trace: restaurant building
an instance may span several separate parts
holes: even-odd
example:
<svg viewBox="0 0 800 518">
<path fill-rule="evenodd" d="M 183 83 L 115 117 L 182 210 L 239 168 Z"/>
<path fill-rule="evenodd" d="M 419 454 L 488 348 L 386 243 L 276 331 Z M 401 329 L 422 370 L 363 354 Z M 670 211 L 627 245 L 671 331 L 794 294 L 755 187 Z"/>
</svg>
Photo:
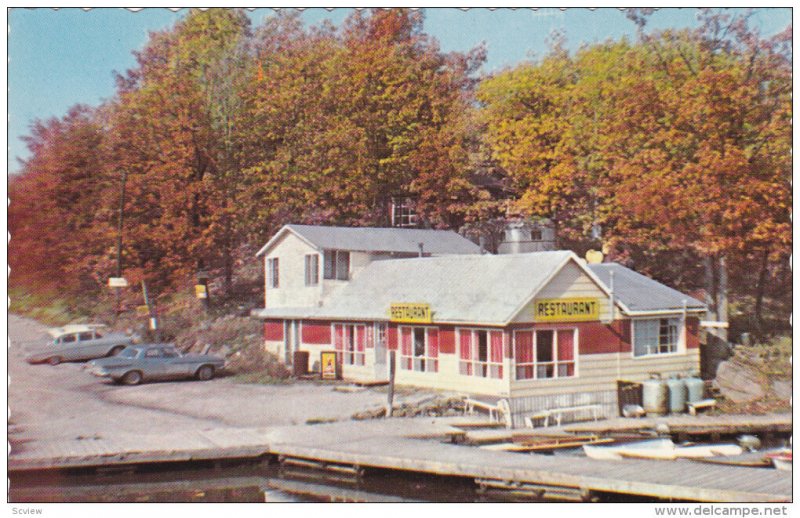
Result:
<svg viewBox="0 0 800 518">
<path fill-rule="evenodd" d="M 311 366 L 318 368 L 323 351 L 336 351 L 343 378 L 363 382 L 387 381 L 389 351 L 396 352 L 396 383 L 508 399 L 517 426 L 523 416 L 542 409 L 598 404 L 606 415 L 616 414 L 616 380 L 643 381 L 653 372 L 665 376 L 699 371 L 699 318 L 706 310 L 701 302 L 615 263 L 588 264 L 569 250 L 498 255 L 482 254 L 473 243 L 450 231 L 325 227 L 287 225 L 258 252 L 265 262 L 265 307 L 253 313 L 264 321 L 264 346 L 290 364 L 294 351 L 309 351 Z"/>
</svg>

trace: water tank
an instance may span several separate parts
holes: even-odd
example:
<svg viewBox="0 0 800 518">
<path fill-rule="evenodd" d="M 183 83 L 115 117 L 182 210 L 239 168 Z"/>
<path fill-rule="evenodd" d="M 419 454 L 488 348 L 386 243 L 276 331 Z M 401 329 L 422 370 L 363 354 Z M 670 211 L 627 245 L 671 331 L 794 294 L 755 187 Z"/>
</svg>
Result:
<svg viewBox="0 0 800 518">
<path fill-rule="evenodd" d="M 703 400 L 704 398 L 705 384 L 703 380 L 696 376 L 692 375 L 684 380 L 687 387 L 687 402 L 691 403 Z"/>
<path fill-rule="evenodd" d="M 669 393 L 669 408 L 671 413 L 682 413 L 686 410 L 687 394 L 687 387 L 685 382 L 683 379 L 673 378 L 666 381 Z"/>
<path fill-rule="evenodd" d="M 669 390 L 665 381 L 658 379 L 651 379 L 643 382 L 643 391 L 642 395 L 644 411 L 649 415 L 665 415 L 668 411 L 668 404 Z"/>
</svg>

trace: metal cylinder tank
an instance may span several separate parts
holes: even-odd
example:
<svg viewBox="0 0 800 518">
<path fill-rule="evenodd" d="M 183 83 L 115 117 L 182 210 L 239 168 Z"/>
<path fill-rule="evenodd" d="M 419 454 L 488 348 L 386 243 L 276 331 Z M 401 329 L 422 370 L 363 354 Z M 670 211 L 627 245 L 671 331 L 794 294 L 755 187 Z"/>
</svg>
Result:
<svg viewBox="0 0 800 518">
<path fill-rule="evenodd" d="M 664 415 L 668 413 L 668 404 L 669 390 L 665 381 L 660 379 L 651 379 L 642 382 L 643 390 L 643 405 L 645 412 L 649 415 Z"/>
<path fill-rule="evenodd" d="M 682 413 L 686 410 L 687 395 L 687 386 L 684 379 L 672 378 L 666 381 L 669 393 L 669 409 L 671 413 Z"/>
<path fill-rule="evenodd" d="M 703 400 L 704 398 L 705 382 L 698 377 L 693 375 L 684 380 L 687 387 L 687 402 L 691 403 Z"/>
</svg>

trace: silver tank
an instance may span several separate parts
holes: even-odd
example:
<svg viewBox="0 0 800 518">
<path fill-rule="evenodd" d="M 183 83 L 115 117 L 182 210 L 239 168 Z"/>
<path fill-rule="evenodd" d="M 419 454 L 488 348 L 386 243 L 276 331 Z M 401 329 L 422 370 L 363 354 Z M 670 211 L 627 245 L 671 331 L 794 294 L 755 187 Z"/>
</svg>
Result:
<svg viewBox="0 0 800 518">
<path fill-rule="evenodd" d="M 688 393 L 685 380 L 676 378 L 672 378 L 666 381 L 669 393 L 669 408 L 671 413 L 681 413 L 685 412 Z"/>
<path fill-rule="evenodd" d="M 643 405 L 645 412 L 649 415 L 665 415 L 668 411 L 668 402 L 669 390 L 665 381 L 660 379 L 651 379 L 643 382 Z"/>
<path fill-rule="evenodd" d="M 703 380 L 698 377 L 693 375 L 685 379 L 687 390 L 687 401 L 691 403 L 703 400 L 704 398 L 704 394 L 705 384 Z"/>
</svg>

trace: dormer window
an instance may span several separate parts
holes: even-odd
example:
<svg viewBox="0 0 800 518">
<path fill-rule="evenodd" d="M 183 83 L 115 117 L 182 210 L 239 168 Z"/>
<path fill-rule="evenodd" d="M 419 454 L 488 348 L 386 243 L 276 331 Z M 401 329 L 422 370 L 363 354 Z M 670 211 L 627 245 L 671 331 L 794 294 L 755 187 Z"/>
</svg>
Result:
<svg viewBox="0 0 800 518">
<path fill-rule="evenodd" d="M 349 251 L 325 250 L 324 253 L 324 279 L 339 280 L 349 280 L 350 256 Z"/>
</svg>

